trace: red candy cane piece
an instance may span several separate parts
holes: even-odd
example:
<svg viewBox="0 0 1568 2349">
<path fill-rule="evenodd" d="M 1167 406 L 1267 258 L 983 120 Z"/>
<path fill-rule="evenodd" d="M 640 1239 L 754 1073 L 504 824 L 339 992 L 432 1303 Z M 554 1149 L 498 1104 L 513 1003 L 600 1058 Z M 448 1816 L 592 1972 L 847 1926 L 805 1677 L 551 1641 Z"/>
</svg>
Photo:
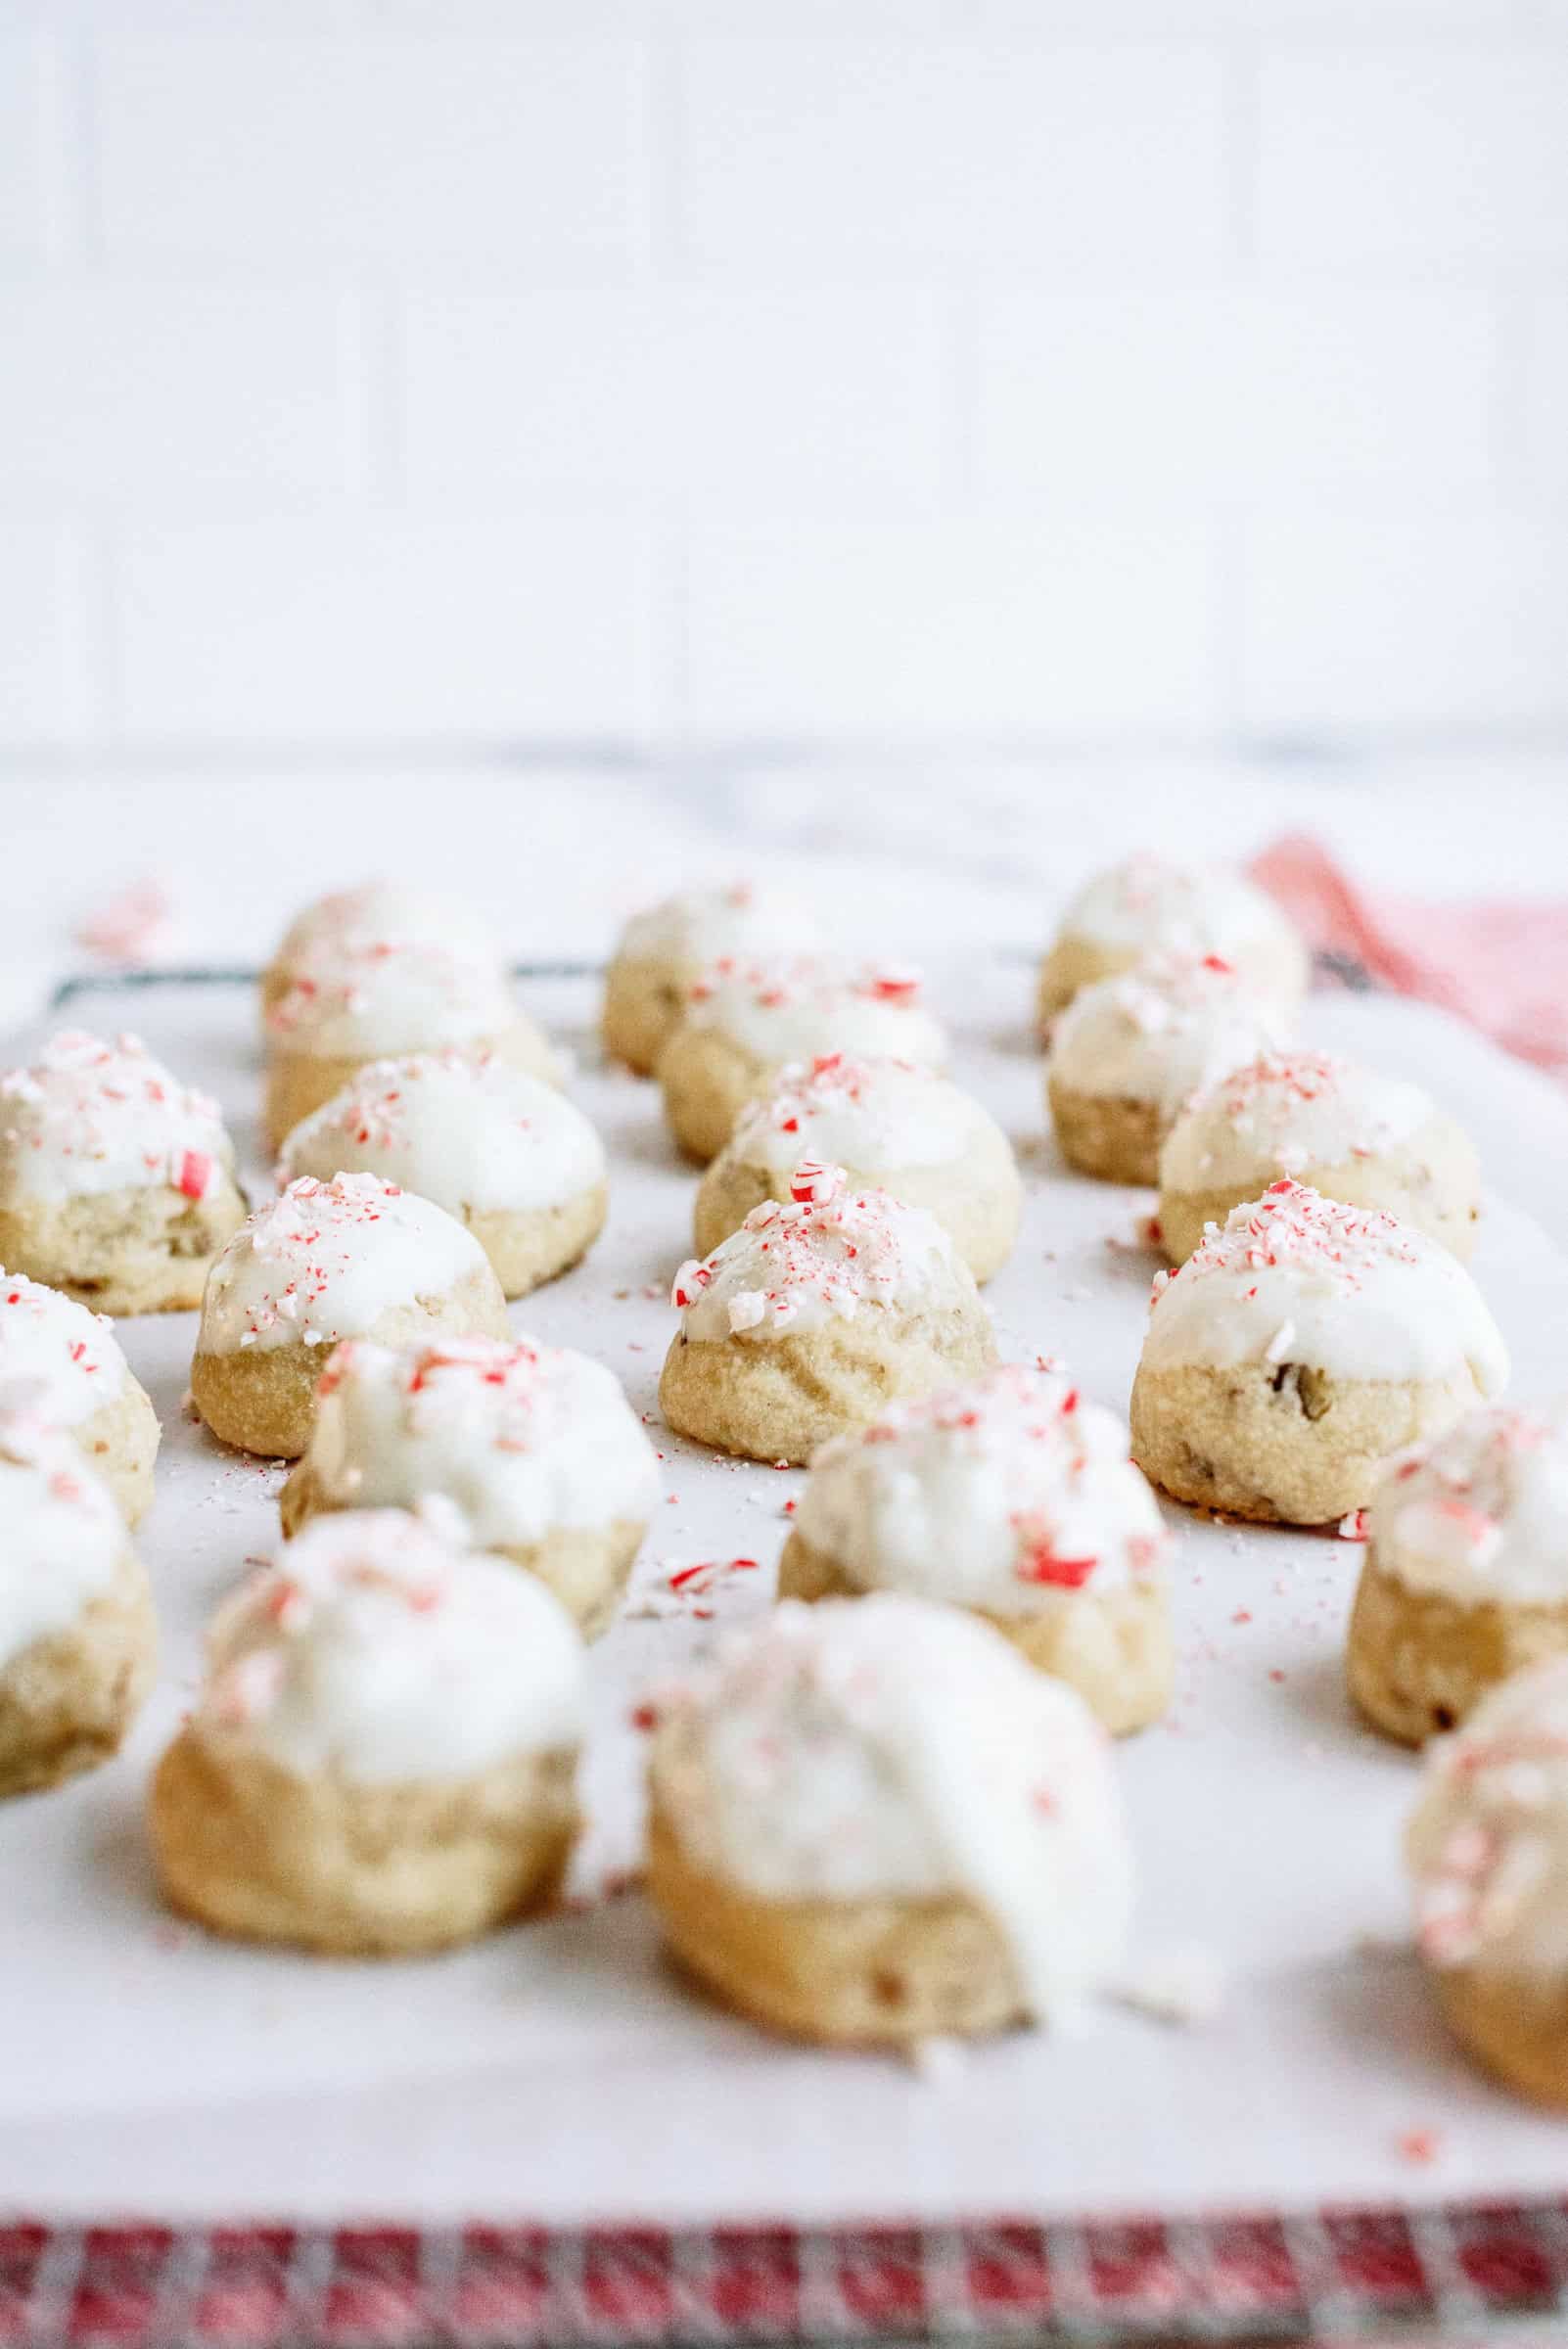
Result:
<svg viewBox="0 0 1568 2349">
<path fill-rule="evenodd" d="M 209 1154 L 188 1150 L 181 1155 L 176 1186 L 183 1195 L 193 1200 L 203 1200 L 211 1186 L 213 1172 L 213 1162 Z"/>
<path fill-rule="evenodd" d="M 799 1162 L 791 1178 L 790 1189 L 792 1200 L 804 1204 L 822 1203 L 832 1197 L 842 1178 L 838 1170 L 825 1167 L 819 1162 L 808 1159 Z"/>
</svg>

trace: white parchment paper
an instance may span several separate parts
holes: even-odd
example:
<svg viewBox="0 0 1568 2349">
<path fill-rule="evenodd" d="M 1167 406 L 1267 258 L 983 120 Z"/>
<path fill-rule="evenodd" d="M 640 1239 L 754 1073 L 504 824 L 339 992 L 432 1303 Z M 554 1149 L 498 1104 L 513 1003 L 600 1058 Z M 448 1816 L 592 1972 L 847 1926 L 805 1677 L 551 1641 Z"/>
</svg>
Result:
<svg viewBox="0 0 1568 2349">
<path fill-rule="evenodd" d="M 1528 2111 L 1480 2079 L 1445 2041 L 1408 1950 L 1398 1838 L 1416 1765 L 1357 1727 L 1342 1693 L 1340 1649 L 1360 1549 L 1343 1540 L 1214 1526 L 1173 1511 L 1180 1688 L 1170 1720 L 1120 1750 L 1142 1873 L 1137 1952 L 1159 1965 L 1196 1952 L 1225 1982 L 1213 2019 L 1178 2028 L 1113 2006 L 1082 2037 L 1013 2036 L 924 2074 L 889 2058 L 828 2055 L 773 2043 L 696 1998 L 665 1969 L 641 1896 L 603 1897 L 637 1856 L 638 1697 L 722 1628 L 766 1605 L 796 1474 L 719 1460 L 662 1433 L 667 1492 L 635 1576 L 631 1613 L 595 1653 L 597 1722 L 586 1783 L 594 1823 L 573 1911 L 434 1962 L 352 1965 L 219 1945 L 160 1910 L 139 1823 L 145 1778 L 193 1685 L 200 1624 L 244 1565 L 275 1541 L 278 1469 L 224 1451 L 182 1413 L 194 1316 L 119 1325 L 165 1427 L 157 1502 L 140 1535 L 165 1626 L 163 1681 L 124 1756 L 82 1783 L 0 1811 L 0 2206 L 60 2214 L 706 2221 L 1148 2211 L 1568 2190 L 1568 2126 Z M 1125 1409 L 1154 1264 L 1133 1242 L 1148 1198 L 1067 1176 L 1042 1132 L 1040 1065 L 1022 1033 L 1027 972 L 970 960 L 941 988 L 959 1038 L 956 1074 L 997 1111 L 1020 1147 L 1030 1195 L 1020 1250 L 989 1293 L 1005 1353 L 1064 1355 L 1096 1399 Z M 657 1427 L 657 1372 L 673 1324 L 665 1286 L 689 1244 L 692 1176 L 664 1138 L 656 1089 L 594 1066 L 588 986 L 534 988 L 533 1006 L 582 1050 L 578 1097 L 606 1133 L 614 1167 L 610 1229 L 583 1267 L 512 1311 L 516 1326 L 604 1359 Z M 1511 1344 L 1516 1393 L 1547 1394 L 1567 1383 L 1568 1259 L 1509 1204 L 1509 1073 L 1502 1063 L 1480 1139 L 1496 1185 L 1476 1269 Z M 236 990 L 82 998 L 71 1019 L 138 1030 L 184 1074 L 220 1093 L 247 1138 L 257 1087 L 252 1000 Z M 1398 1007 L 1314 1003 L 1311 1033 L 1400 1063 Z M 727 1571 L 672 1601 L 670 1573 L 744 1557 L 757 1567 Z"/>
</svg>

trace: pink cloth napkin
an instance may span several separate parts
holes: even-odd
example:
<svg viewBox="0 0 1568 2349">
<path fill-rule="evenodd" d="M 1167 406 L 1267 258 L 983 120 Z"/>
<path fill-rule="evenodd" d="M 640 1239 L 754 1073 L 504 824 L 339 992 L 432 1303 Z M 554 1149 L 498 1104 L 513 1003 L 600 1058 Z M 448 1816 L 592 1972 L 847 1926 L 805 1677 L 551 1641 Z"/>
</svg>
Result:
<svg viewBox="0 0 1568 2349">
<path fill-rule="evenodd" d="M 1568 1082 L 1568 905 L 1560 901 L 1430 902 L 1390 896 L 1373 898 L 1359 889 L 1314 838 L 1289 834 L 1270 845 L 1248 866 L 1249 876 L 1269 893 L 1298 924 L 1315 952 L 1361 966 L 1374 984 L 1432 1002 L 1468 1020 L 1509 1052 Z"/>
</svg>

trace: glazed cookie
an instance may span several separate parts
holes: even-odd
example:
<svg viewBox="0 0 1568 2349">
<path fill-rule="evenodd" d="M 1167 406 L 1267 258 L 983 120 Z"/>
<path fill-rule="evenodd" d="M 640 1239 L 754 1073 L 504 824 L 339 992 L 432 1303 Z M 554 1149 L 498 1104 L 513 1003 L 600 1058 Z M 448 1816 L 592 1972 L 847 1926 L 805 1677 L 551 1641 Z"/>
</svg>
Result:
<svg viewBox="0 0 1568 2349">
<path fill-rule="evenodd" d="M 69 1435 L 83 1457 L 106 1485 L 129 1525 L 135 1526 L 151 1504 L 161 1430 L 151 1400 L 129 1369 L 108 1318 L 23 1275 L 0 1272 L 0 1398 L 30 1410 Z"/>
<path fill-rule="evenodd" d="M 1425 1763 L 1422 1793 L 1406 1835 L 1420 1953 L 1447 2021 L 1473 2055 L 1509 2086 L 1545 2104 L 1568 2109 L 1568 1657 L 1558 1656 L 1505 1680 L 1486 1695 L 1462 1728 L 1434 1742 Z"/>
<path fill-rule="evenodd" d="M 1388 1214 L 1347 1206 L 1285 1178 L 1260 1200 L 1236 1207 L 1178 1271 L 1159 1273 L 1131 1400 L 1132 1455 L 1151 1479 L 1178 1500 L 1258 1521 L 1314 1524 L 1341 1518 L 1369 1501 L 1382 1460 L 1412 1442 L 1441 1433 L 1476 1402 L 1499 1394 L 1508 1374 L 1503 1343 L 1473 1282 L 1448 1250 Z"/>
<path fill-rule="evenodd" d="M 500 967 L 419 942 L 352 940 L 317 949 L 265 1013 L 268 1057 L 263 1125 L 274 1151 L 300 1121 L 335 1096 L 367 1062 L 445 1050 L 509 1063 L 551 1082 L 559 1082 L 561 1071 L 542 1034 L 521 1009 Z"/>
<path fill-rule="evenodd" d="M 1136 854 L 1095 876 L 1070 903 L 1039 974 L 1038 1012 L 1043 1025 L 1066 1006 L 1082 988 L 1135 966 L 1151 955 L 1170 950 L 1196 957 L 1214 953 L 1228 961 L 1253 989 L 1292 1008 L 1306 990 L 1311 971 L 1302 940 L 1271 898 L 1238 873 L 1222 868 L 1186 866 L 1148 854 Z"/>
<path fill-rule="evenodd" d="M 322 948 L 332 949 L 350 940 L 394 939 L 440 947 L 457 955 L 493 964 L 500 956 L 488 925 L 467 904 L 436 893 L 382 880 L 328 894 L 307 905 L 292 920 L 261 979 L 263 1005 L 270 1005 Z"/>
<path fill-rule="evenodd" d="M 688 987 L 715 960 L 815 950 L 820 929 L 808 906 L 787 895 L 744 882 L 680 892 L 632 918 L 623 930 L 608 969 L 601 1026 L 605 1049 L 642 1075 L 652 1074 L 662 1049 L 681 1018 Z"/>
<path fill-rule="evenodd" d="M 716 963 L 689 989 L 683 1019 L 661 1054 L 658 1069 L 667 1117 L 677 1141 L 695 1159 L 711 1161 L 728 1141 L 741 1108 L 769 1088 L 784 1066 L 841 1052 L 860 1059 L 890 1057 L 939 1069 L 947 1052 L 944 1033 L 920 1002 L 920 980 L 912 974 L 822 958 L 797 958 L 769 963 Z"/>
<path fill-rule="evenodd" d="M 897 1400 L 927 1394 L 992 1363 L 995 1340 L 972 1276 L 935 1218 L 873 1188 L 853 1189 L 840 1169 L 802 1164 L 794 1175 L 789 1202 L 765 1202 L 707 1260 L 682 1266 L 671 1293 L 683 1320 L 663 1367 L 659 1402 L 675 1431 L 725 1451 L 767 1461 L 801 1463 L 826 1439 L 863 1425 Z"/>
<path fill-rule="evenodd" d="M 1542 1659 L 1568 1650 L 1568 1408 L 1560 1405 L 1548 1412 L 1498 1406 L 1471 1411 L 1433 1443 L 1387 1464 L 1368 1513 L 1368 1542 L 1349 1632 L 1348 1676 L 1352 1695 L 1373 1724 L 1404 1743 L 1416 1744 L 1464 1721 L 1491 1686 Z"/>
<path fill-rule="evenodd" d="M 305 1174 L 324 1180 L 341 1172 L 370 1172 L 436 1203 L 468 1226 L 483 1245 L 507 1297 L 520 1297 L 577 1264 L 603 1228 L 608 1202 L 605 1152 L 589 1120 L 558 1090 L 504 1060 L 445 1054 L 371 1062 L 284 1140 L 279 1171 L 284 1181 Z"/>
<path fill-rule="evenodd" d="M 577 1827 L 574 1779 L 584 1716 L 583 1648 L 572 1621 L 544 1586 L 504 1559 L 446 1545 L 416 1518 L 397 1511 L 359 1511 L 324 1518 L 300 1535 L 282 1562 L 253 1576 L 211 1622 L 205 1688 L 154 1777 L 149 1821 L 159 1874 L 171 1905 L 221 1933 L 345 1955 L 418 1954 L 465 1941 L 548 1901 L 559 1885 Z"/>
<path fill-rule="evenodd" d="M 1052 1026 L 1046 1094 L 1059 1146 L 1068 1164 L 1085 1174 L 1124 1184 L 1154 1185 L 1159 1179 L 1159 1149 L 1191 1093 L 1282 1039 L 1284 1013 L 1222 957 L 1166 953 L 1081 990 Z"/>
<path fill-rule="evenodd" d="M 882 1593 L 853 1604 L 782 1605 L 662 1716 L 651 1755 L 648 1889 L 668 1941 L 684 1966 L 728 2004 L 774 2029 L 823 2043 L 902 2043 L 1073 2017 L 1120 1965 L 1130 1904 L 1130 1859 L 1105 1735 L 1075 1691 L 1031 1667 L 983 1622 L 910 1597 Z"/>
<path fill-rule="evenodd" d="M 803 1157 L 843 1166 L 852 1184 L 873 1184 L 907 1204 L 925 1208 L 942 1223 L 980 1283 L 998 1271 L 1015 1242 L 1023 1194 L 1012 1151 L 1003 1130 L 976 1100 L 925 1066 L 895 1060 L 854 1060 L 836 1054 L 782 1069 L 770 1091 L 742 1110 L 732 1134 L 699 1184 L 694 1217 L 696 1248 L 710 1254 L 762 1201 L 789 1199 L 793 1170 Z"/>
<path fill-rule="evenodd" d="M 24 1412 L 0 1413 L 0 1797 L 45 1788 L 95 1766 L 115 1752 L 148 1692 L 156 1669 L 157 1628 L 148 1579 L 131 1548 L 123 1516 L 107 1487 L 84 1466 L 72 1441 Z"/>
<path fill-rule="evenodd" d="M 191 1378 L 192 1399 L 203 1420 L 223 1441 L 262 1454 L 291 1458 L 305 1451 L 314 1415 L 316 1383 L 329 1351 L 341 1338 L 364 1336 L 396 1346 L 445 1335 L 507 1335 L 505 1305 L 498 1282 L 477 1239 L 442 1209 L 369 1174 L 349 1173 L 325 1183 L 300 1176 L 270 1205 L 254 1213 L 218 1257 L 208 1281 Z"/>
<path fill-rule="evenodd" d="M 539 1348 L 525 1340 L 468 1339 L 393 1351 L 362 1340 L 337 1348 L 320 1380 L 316 1420 L 306 1453 L 283 1489 L 280 1505 L 286 1535 L 317 1512 L 357 1507 L 414 1507 L 436 1496 L 445 1500 L 464 1539 L 483 1549 L 506 1555 L 546 1582 L 589 1637 L 607 1629 L 660 1494 L 656 1453 L 612 1372 L 579 1353 Z"/>
<path fill-rule="evenodd" d="M 815 1454 L 779 1565 L 779 1595 L 812 1600 L 887 1589 L 956 1606 L 987 1619 L 1034 1665 L 1076 1687 L 1107 1729 L 1124 1734 L 1157 1719 L 1169 1700 L 1174 1657 L 1162 1563 L 1168 1540 L 1150 1488 L 1129 1458 L 1126 1427 L 1086 1400 L 1057 1369 L 1003 1366 L 972 1384 L 893 1407 L 870 1427 L 827 1444 Z"/>
<path fill-rule="evenodd" d="M 1207 1224 L 1222 1221 L 1233 1206 L 1258 1197 L 1279 1176 L 1289 1176 L 1346 1204 L 1390 1212 L 1466 1259 L 1472 1251 L 1479 1211 L 1479 1169 L 1469 1137 L 1417 1086 L 1319 1051 L 1268 1051 L 1228 1072 L 1188 1103 L 1162 1148 L 1159 1171 L 1161 1241 L 1172 1263 L 1181 1263 L 1200 1242 Z"/>
<path fill-rule="evenodd" d="M 233 1177 L 233 1152 L 215 1101 L 181 1085 L 134 1036 L 122 1035 L 111 1044 L 83 1031 L 58 1033 L 31 1066 L 0 1074 L 0 1258 L 81 1303 L 115 1314 L 193 1309 L 199 1303 L 208 1266 L 247 1212 Z"/>
</svg>

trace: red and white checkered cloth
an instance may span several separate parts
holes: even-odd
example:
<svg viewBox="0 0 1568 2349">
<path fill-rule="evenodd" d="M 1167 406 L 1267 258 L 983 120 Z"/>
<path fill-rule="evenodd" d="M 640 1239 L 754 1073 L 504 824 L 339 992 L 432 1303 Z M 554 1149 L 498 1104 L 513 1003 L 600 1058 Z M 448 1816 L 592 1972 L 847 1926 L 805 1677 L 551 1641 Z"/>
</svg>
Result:
<svg viewBox="0 0 1568 2349">
<path fill-rule="evenodd" d="M 1510 1053 L 1568 1082 L 1568 904 L 1546 900 L 1436 903 L 1366 893 L 1310 836 L 1290 835 L 1275 842 L 1252 862 L 1248 872 L 1288 911 L 1323 964 L 1439 1006 L 1466 1020 Z"/>
<path fill-rule="evenodd" d="M 1325 2212 L 1308 2217 L 857 2229 L 566 2232 L 480 2224 L 450 2233 L 363 2226 L 326 2231 L 251 2226 L 181 2232 L 147 2224 L 55 2230 L 44 2224 L 0 2225 L 0 2343 L 95 2349 L 527 2349 L 527 2345 L 771 2341 L 876 2342 L 961 2331 L 1071 2343 L 1370 2340 L 1389 2326 L 1486 2340 L 1474 2327 L 1509 2316 L 1568 2308 L 1568 2203 L 1394 2212 Z"/>
</svg>

